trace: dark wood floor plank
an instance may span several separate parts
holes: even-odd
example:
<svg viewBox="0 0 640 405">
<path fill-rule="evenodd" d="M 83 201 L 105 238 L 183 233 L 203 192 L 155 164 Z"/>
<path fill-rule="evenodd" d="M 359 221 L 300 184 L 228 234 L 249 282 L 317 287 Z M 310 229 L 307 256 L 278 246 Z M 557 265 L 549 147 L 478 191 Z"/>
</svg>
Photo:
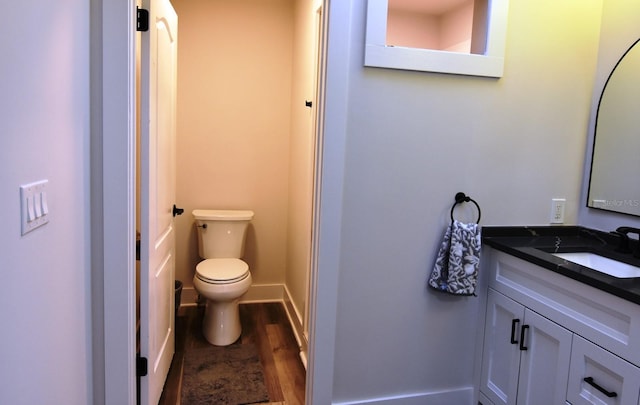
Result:
<svg viewBox="0 0 640 405">
<path fill-rule="evenodd" d="M 290 405 L 300 405 L 304 404 L 304 372 L 299 356 L 299 352 L 297 346 L 293 346 L 285 328 L 280 324 L 271 324 L 266 326 L 267 336 L 271 345 L 282 392 L 286 403 Z"/>
<path fill-rule="evenodd" d="M 256 314 L 257 315 L 254 338 L 254 343 L 257 347 L 262 362 L 265 379 L 265 384 L 269 393 L 270 399 L 272 401 L 280 401 L 285 400 L 280 386 L 280 382 L 278 376 L 274 357 L 266 334 L 265 321 L 266 315 L 265 307 L 257 308 Z"/>
</svg>

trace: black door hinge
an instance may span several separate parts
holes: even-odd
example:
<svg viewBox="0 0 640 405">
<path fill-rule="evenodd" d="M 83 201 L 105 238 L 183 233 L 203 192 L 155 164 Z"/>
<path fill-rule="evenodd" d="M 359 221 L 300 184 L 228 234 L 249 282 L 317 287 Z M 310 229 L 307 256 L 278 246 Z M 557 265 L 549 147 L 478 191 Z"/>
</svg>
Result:
<svg viewBox="0 0 640 405">
<path fill-rule="evenodd" d="M 146 376 L 148 373 L 148 361 L 146 357 L 142 357 L 139 355 L 137 356 L 136 373 L 138 377 Z"/>
<path fill-rule="evenodd" d="M 149 12 L 148 10 L 136 7 L 137 11 L 136 20 L 137 27 L 136 25 L 136 30 L 144 32 L 148 31 L 149 27 Z"/>
</svg>

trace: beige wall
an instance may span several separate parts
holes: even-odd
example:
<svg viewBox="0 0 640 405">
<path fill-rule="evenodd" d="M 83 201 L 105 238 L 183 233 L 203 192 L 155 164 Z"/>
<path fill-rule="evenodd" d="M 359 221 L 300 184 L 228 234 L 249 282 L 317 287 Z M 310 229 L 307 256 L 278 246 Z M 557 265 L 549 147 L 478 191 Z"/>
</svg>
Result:
<svg viewBox="0 0 640 405">
<path fill-rule="evenodd" d="M 300 317 L 305 309 L 307 277 L 309 267 L 314 144 L 312 110 L 305 106 L 305 100 L 314 100 L 315 32 L 315 0 L 251 0 L 233 1 L 173 0 L 174 6 L 179 16 L 178 128 L 177 141 L 177 201 L 187 212 L 176 220 L 177 231 L 176 278 L 191 286 L 195 266 L 198 262 L 196 234 L 190 210 L 204 208 L 251 209 L 256 212 L 247 241 L 245 258 L 250 265 L 254 285 L 285 283 Z"/>
<path fill-rule="evenodd" d="M 288 183 L 292 60 L 293 0 L 247 0 L 237 1 L 207 0 L 173 0 L 179 19 L 178 127 L 177 142 L 177 204 L 185 209 L 185 214 L 176 221 L 177 232 L 176 277 L 191 287 L 195 265 L 198 261 L 196 235 L 191 214 L 192 209 L 251 209 L 256 213 L 246 241 L 245 258 L 250 267 L 255 284 L 283 283 L 286 269 Z"/>
<path fill-rule="evenodd" d="M 450 11 L 442 17 L 440 45 L 440 49 L 455 52 L 470 52 L 474 9 L 474 1 L 468 1 L 459 7 Z"/>
<path fill-rule="evenodd" d="M 474 1 L 469 0 L 453 9 L 449 10 L 442 14 L 419 13 L 400 8 L 393 8 L 393 3 L 388 11 L 387 30 L 387 36 L 386 43 L 390 45 L 408 47 L 442 50 L 457 52 L 470 52 L 474 6 Z"/>
<path fill-rule="evenodd" d="M 435 17 L 430 15 L 414 13 L 397 9 L 390 9 L 388 15 L 387 36 L 386 43 L 390 45 L 430 49 L 439 49 L 439 20 Z"/>
</svg>

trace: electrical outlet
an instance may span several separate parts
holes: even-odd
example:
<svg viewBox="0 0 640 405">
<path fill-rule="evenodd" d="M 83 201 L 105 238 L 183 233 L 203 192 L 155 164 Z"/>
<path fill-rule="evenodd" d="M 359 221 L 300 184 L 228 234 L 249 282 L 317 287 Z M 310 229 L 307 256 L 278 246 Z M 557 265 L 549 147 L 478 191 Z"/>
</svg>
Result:
<svg viewBox="0 0 640 405">
<path fill-rule="evenodd" d="M 550 224 L 560 224 L 564 223 L 564 213 L 565 209 L 566 199 L 562 198 L 553 198 L 552 200 L 551 209 Z"/>
</svg>

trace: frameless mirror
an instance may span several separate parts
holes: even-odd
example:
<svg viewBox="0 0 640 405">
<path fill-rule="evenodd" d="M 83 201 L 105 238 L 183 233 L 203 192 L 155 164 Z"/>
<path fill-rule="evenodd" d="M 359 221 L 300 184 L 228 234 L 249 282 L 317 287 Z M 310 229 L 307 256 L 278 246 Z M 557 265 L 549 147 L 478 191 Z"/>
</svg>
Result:
<svg viewBox="0 0 640 405">
<path fill-rule="evenodd" d="M 508 8 L 508 0 L 368 0 L 365 55 L 365 66 L 494 77 L 501 77 L 503 73 L 503 66 Z"/>
<path fill-rule="evenodd" d="M 587 206 L 632 215 L 640 216 L 640 182 L 635 178 L 640 172 L 640 114 L 638 109 L 640 105 L 640 39 L 626 51 L 613 69 L 604 86 L 598 105 L 596 117 L 593 153 Z"/>
</svg>

